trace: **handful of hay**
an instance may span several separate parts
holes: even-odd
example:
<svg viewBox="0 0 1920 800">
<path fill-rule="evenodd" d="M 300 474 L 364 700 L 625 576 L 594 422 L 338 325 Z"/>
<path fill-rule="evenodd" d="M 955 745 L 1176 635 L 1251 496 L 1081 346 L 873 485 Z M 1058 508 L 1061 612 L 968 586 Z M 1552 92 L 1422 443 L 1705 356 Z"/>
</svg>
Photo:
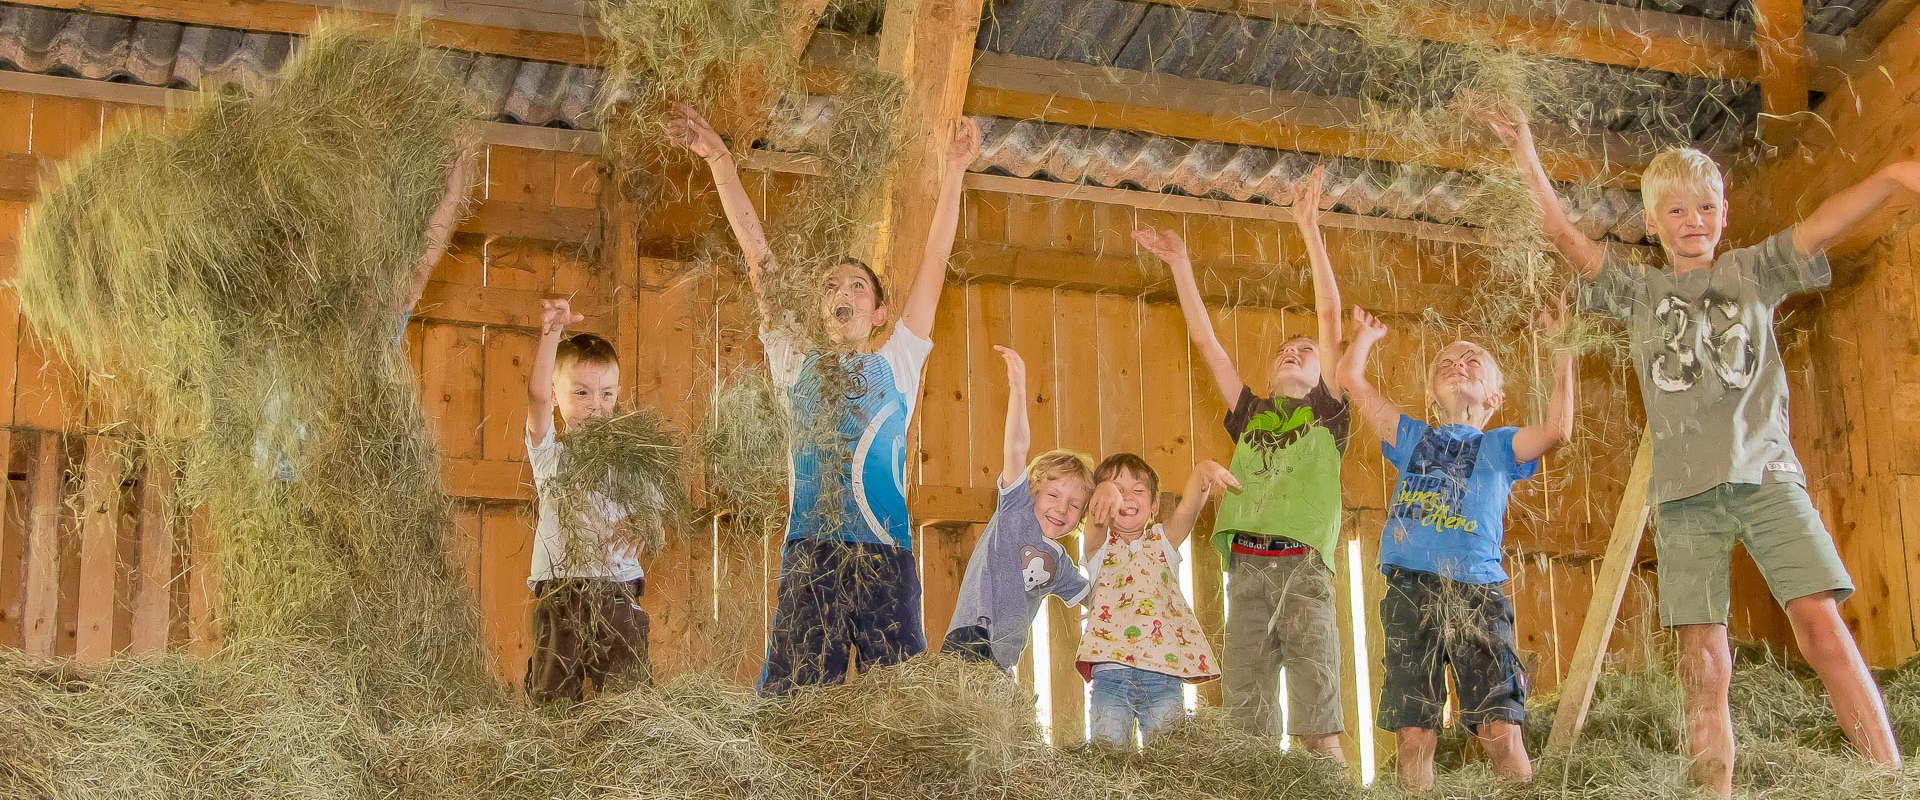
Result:
<svg viewBox="0 0 1920 800">
<path fill-rule="evenodd" d="M 554 503 L 561 530 L 571 544 L 618 545 L 622 542 L 600 542 L 607 522 L 616 521 L 620 539 L 655 553 L 664 543 L 665 529 L 685 524 L 688 506 L 681 478 L 682 450 L 659 414 L 651 411 L 637 411 L 594 420 L 555 436 L 562 450 L 554 476 L 542 486 L 543 500 Z M 596 546 L 593 552 L 573 552 L 563 555 L 566 560 L 605 558 L 606 546 Z"/>
<path fill-rule="evenodd" d="M 708 411 L 698 433 L 698 449 L 709 487 L 737 523 L 732 527 L 737 531 L 775 535 L 784 527 L 787 508 L 789 457 L 787 444 L 791 426 L 788 413 L 764 368 L 737 370 Z"/>
</svg>

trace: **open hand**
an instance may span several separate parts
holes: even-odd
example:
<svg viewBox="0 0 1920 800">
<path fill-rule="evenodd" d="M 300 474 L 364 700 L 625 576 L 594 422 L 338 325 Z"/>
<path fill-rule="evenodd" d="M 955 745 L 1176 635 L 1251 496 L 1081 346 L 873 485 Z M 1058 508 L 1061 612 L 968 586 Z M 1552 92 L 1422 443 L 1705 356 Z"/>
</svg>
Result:
<svg viewBox="0 0 1920 800">
<path fill-rule="evenodd" d="M 673 117 L 667 124 L 668 137 L 675 145 L 685 148 L 710 161 L 729 155 L 727 145 L 702 116 L 685 103 L 675 102 L 673 106 Z"/>
<path fill-rule="evenodd" d="M 1201 486 L 1210 493 L 1223 491 L 1227 489 L 1241 489 L 1241 484 L 1227 468 L 1212 460 L 1207 460 L 1195 465 L 1194 474 L 1201 482 Z"/>
<path fill-rule="evenodd" d="M 950 137 L 948 152 L 950 168 L 957 172 L 964 172 L 977 158 L 980 151 L 982 134 L 977 123 L 972 119 L 963 115 L 955 122 Z"/>
<path fill-rule="evenodd" d="M 564 298 L 542 300 L 541 332 L 544 337 L 562 333 L 567 326 L 584 321 L 584 315 L 572 312 L 569 299 Z"/>
<path fill-rule="evenodd" d="M 1024 387 L 1026 383 L 1026 367 L 1022 358 L 1018 353 L 1009 347 L 994 345 L 993 349 L 1001 355 L 1006 363 L 1007 372 L 1009 385 L 1013 387 Z"/>
<path fill-rule="evenodd" d="M 1132 232 L 1132 237 L 1139 246 L 1170 264 L 1188 264 L 1188 253 L 1183 239 L 1178 232 L 1170 229 L 1139 229 Z"/>
<path fill-rule="evenodd" d="M 1110 526 L 1117 511 L 1121 498 L 1119 490 L 1116 484 L 1109 482 L 1096 488 L 1090 499 L 1085 519 L 1089 524 L 1103 531 Z"/>
<path fill-rule="evenodd" d="M 1377 342 L 1387 334 L 1388 328 L 1377 318 L 1356 305 L 1351 313 L 1355 328 L 1354 335 L 1354 342 L 1356 346 L 1367 346 Z"/>
<path fill-rule="evenodd" d="M 1529 134 L 1528 121 L 1525 113 L 1508 99 L 1473 94 L 1462 97 L 1462 103 L 1471 115 L 1479 119 L 1491 129 L 1497 137 L 1510 146 L 1518 144 L 1523 135 Z"/>
<path fill-rule="evenodd" d="M 1325 172 L 1325 165 L 1315 167 L 1307 177 L 1296 187 L 1293 201 L 1288 210 L 1296 223 L 1302 228 L 1317 227 L 1320 218 Z"/>
</svg>

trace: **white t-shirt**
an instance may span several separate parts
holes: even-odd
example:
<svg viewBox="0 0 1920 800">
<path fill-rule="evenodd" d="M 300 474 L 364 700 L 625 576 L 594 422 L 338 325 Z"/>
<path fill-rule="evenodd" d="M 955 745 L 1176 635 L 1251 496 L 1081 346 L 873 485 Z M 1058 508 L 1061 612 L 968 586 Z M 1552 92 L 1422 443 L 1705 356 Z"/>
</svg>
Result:
<svg viewBox="0 0 1920 800">
<path fill-rule="evenodd" d="M 554 505 L 549 499 L 547 484 L 556 473 L 563 449 L 550 426 L 545 438 L 537 444 L 527 438 L 526 446 L 539 499 L 538 514 L 529 584 L 557 578 L 599 578 L 628 582 L 644 575 L 637 557 L 626 553 L 623 544 L 616 536 L 616 528 L 625 515 L 608 499 L 596 493 L 594 498 L 597 509 L 581 527 L 603 537 L 601 542 L 575 542 L 572 551 L 562 532 Z"/>
</svg>

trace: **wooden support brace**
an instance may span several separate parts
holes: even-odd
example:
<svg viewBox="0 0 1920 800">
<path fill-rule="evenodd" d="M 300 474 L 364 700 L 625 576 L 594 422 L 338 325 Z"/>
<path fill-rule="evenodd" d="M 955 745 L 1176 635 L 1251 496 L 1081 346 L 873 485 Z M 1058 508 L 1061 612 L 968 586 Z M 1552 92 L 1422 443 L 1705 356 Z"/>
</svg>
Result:
<svg viewBox="0 0 1920 800">
<path fill-rule="evenodd" d="M 1604 560 L 1595 582 L 1574 654 L 1561 687 L 1561 700 L 1548 742 L 1548 749 L 1570 748 L 1578 741 L 1605 658 L 1609 640 L 1634 566 L 1634 561 L 1651 511 L 1648 496 L 1651 474 L 1652 444 L 1650 435 L 1644 435 L 1627 481 L 1625 494 L 1618 509 Z"/>
<path fill-rule="evenodd" d="M 1804 10 L 1799 0 L 1753 0 L 1756 38 L 1759 50 L 1762 97 L 1761 133 L 1764 139 L 1778 144 L 1792 135 L 1798 115 L 1808 110 L 1809 86 Z"/>
</svg>

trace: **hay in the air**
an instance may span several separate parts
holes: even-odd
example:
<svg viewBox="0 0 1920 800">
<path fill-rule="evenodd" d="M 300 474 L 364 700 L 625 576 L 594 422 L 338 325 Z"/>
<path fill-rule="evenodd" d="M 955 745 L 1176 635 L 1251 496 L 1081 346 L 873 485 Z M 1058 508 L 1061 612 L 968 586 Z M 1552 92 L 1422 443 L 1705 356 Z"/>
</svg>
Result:
<svg viewBox="0 0 1920 800">
<path fill-rule="evenodd" d="M 786 440 L 790 427 L 787 409 L 763 367 L 741 369 L 725 382 L 697 432 L 698 450 L 708 489 L 716 502 L 730 514 L 729 530 L 752 534 L 775 535 L 784 528 L 787 513 L 789 458 Z"/>
<path fill-rule="evenodd" d="M 656 411 L 635 411 L 590 421 L 555 436 L 562 452 L 553 477 L 542 486 L 542 503 L 552 503 L 561 530 L 571 545 L 584 545 L 561 555 L 564 563 L 579 565 L 604 556 L 609 550 L 633 545 L 646 554 L 660 551 L 668 530 L 684 528 L 689 515 L 682 477 L 685 465 L 682 448 Z M 604 541 L 607 520 L 617 520 L 615 542 Z"/>
<path fill-rule="evenodd" d="M 498 691 L 484 670 L 472 602 L 444 556 L 452 516 L 440 489 L 439 460 L 396 338 L 409 276 L 424 250 L 428 215 L 441 200 L 451 163 L 466 143 L 471 109 L 415 25 L 382 34 L 333 23 L 315 32 L 270 90 L 258 97 L 204 96 L 166 127 L 130 127 L 67 163 L 59 185 L 34 206 L 24 233 L 18 283 L 23 311 L 34 327 L 126 409 L 138 409 L 151 456 L 181 465 L 180 503 L 205 508 L 218 539 L 226 647 L 249 658 L 286 649 L 322 654 L 309 661 L 315 671 L 337 673 L 372 702 L 400 711 L 478 703 Z"/>
</svg>

